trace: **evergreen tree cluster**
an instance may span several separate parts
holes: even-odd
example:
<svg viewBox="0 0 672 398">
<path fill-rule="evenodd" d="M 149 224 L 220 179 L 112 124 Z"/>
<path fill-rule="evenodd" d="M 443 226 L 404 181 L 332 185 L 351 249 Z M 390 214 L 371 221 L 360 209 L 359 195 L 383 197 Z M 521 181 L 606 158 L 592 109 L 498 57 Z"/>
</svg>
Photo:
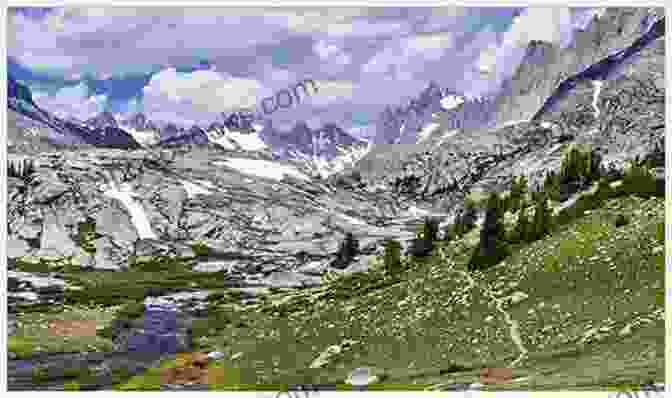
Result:
<svg viewBox="0 0 672 398">
<path fill-rule="evenodd" d="M 18 178 L 23 180 L 27 180 L 34 173 L 36 169 L 33 160 L 28 158 L 24 158 L 17 160 L 8 160 L 7 173 L 9 177 Z"/>
<path fill-rule="evenodd" d="M 651 170 L 654 164 L 653 159 L 647 159 L 646 161 L 642 161 L 638 158 L 632 161 L 623 178 L 625 187 L 627 193 L 638 195 L 643 197 L 658 196 L 664 196 L 665 192 L 664 183 L 658 185 L 655 177 Z"/>
<path fill-rule="evenodd" d="M 471 198 L 466 198 L 463 207 L 459 210 L 453 225 L 448 225 L 444 231 L 444 240 L 449 241 L 461 238 L 463 236 L 474 228 L 477 217 L 477 207 L 475 202 Z"/>
<path fill-rule="evenodd" d="M 427 217 L 418 232 L 417 236 L 413 241 L 410 248 L 410 254 L 414 257 L 425 257 L 431 254 L 434 247 L 434 241 L 438 239 L 439 221 L 428 217 Z"/>
<path fill-rule="evenodd" d="M 528 191 L 528 182 L 526 177 L 522 176 L 518 177 L 514 176 L 511 183 L 510 194 L 508 198 L 507 209 L 513 211 L 515 211 L 521 208 L 526 198 Z"/>
<path fill-rule="evenodd" d="M 591 149 L 584 151 L 575 146 L 563 157 L 559 173 L 550 170 L 546 175 L 544 181 L 544 191 L 548 194 L 550 199 L 557 201 L 563 201 L 570 195 L 577 192 L 591 182 L 600 177 L 600 171 L 601 157 L 599 153 Z"/>
</svg>

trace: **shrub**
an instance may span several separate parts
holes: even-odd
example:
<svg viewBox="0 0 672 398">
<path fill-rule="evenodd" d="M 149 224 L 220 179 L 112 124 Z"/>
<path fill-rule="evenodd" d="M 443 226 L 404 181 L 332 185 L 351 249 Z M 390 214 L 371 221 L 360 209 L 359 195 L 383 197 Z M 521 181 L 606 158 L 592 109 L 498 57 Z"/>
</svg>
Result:
<svg viewBox="0 0 672 398">
<path fill-rule="evenodd" d="M 464 202 L 463 208 L 460 209 L 455 219 L 455 222 L 453 226 L 447 226 L 446 235 L 452 239 L 458 239 L 463 236 L 474 228 L 477 217 L 477 206 L 476 202 L 469 198 L 466 198 Z"/>
<path fill-rule="evenodd" d="M 554 171 L 549 171 L 546 175 L 544 182 L 544 192 L 548 195 L 551 200 L 557 201 L 561 201 L 561 188 L 560 175 L 557 175 Z"/>
<path fill-rule="evenodd" d="M 87 220 L 87 222 L 79 223 L 78 226 L 78 234 L 77 238 L 80 246 L 86 253 L 96 254 L 96 246 L 95 242 L 96 238 L 96 225 L 94 220 Z"/>
<path fill-rule="evenodd" d="M 175 256 L 155 256 L 147 258 L 139 258 L 132 255 L 129 259 L 130 266 L 135 270 L 146 272 L 180 272 L 189 271 L 191 264 L 191 259 Z"/>
<path fill-rule="evenodd" d="M 624 215 L 620 214 L 616 217 L 615 224 L 615 226 L 618 228 L 626 225 L 629 224 L 629 221 Z"/>
<path fill-rule="evenodd" d="M 389 239 L 384 242 L 384 258 L 383 260 L 385 271 L 388 275 L 397 275 L 401 270 L 401 246 L 399 242 L 395 240 Z"/>
<path fill-rule="evenodd" d="M 665 242 L 665 224 L 666 223 L 662 222 L 656 224 L 656 238 L 660 243 L 664 244 Z"/>
<path fill-rule="evenodd" d="M 542 238 L 550 231 L 553 220 L 552 212 L 548 205 L 548 199 L 545 192 L 534 194 L 535 210 L 530 230 L 529 240 L 532 241 L 537 240 Z"/>
<path fill-rule="evenodd" d="M 65 391 L 78 391 L 80 390 L 80 386 L 78 382 L 76 381 L 69 381 L 64 384 L 63 389 Z"/>
<path fill-rule="evenodd" d="M 434 247 L 434 242 L 438 236 L 438 220 L 428 218 L 426 217 L 421 229 L 418 233 L 417 237 L 412 243 L 410 254 L 415 257 L 425 257 L 429 255 Z"/>
<path fill-rule="evenodd" d="M 201 242 L 196 242 L 191 245 L 191 247 L 196 257 L 207 257 L 210 253 L 210 248 L 205 243 Z"/>
<path fill-rule="evenodd" d="M 514 175 L 512 182 L 507 208 L 512 211 L 515 211 L 521 208 L 527 193 L 527 186 L 528 184 L 526 176 L 515 177 Z"/>
<path fill-rule="evenodd" d="M 664 196 L 664 189 L 660 193 L 656 184 L 656 179 L 652 172 L 644 165 L 641 165 L 637 161 L 631 162 L 631 166 L 626 172 L 624 179 L 624 188 L 627 193 L 636 195 L 644 198 L 648 198 L 652 196 Z"/>
<path fill-rule="evenodd" d="M 519 211 L 518 219 L 513 231 L 511 240 L 514 242 L 519 242 L 519 243 L 531 241 L 531 235 L 530 231 L 531 227 L 531 223 L 528 216 L 526 207 L 521 207 Z"/>
<path fill-rule="evenodd" d="M 141 301 L 135 301 L 129 302 L 125 304 L 119 309 L 115 315 L 115 320 L 128 321 L 141 318 L 144 314 L 145 308 L 144 303 L 141 299 Z M 96 335 L 101 338 L 112 339 L 114 334 L 113 329 L 111 324 L 101 329 L 97 330 Z"/>
<path fill-rule="evenodd" d="M 336 259 L 331 263 L 332 267 L 339 268 L 344 268 L 348 266 L 354 259 L 359 253 L 359 245 L 353 234 L 350 232 L 348 232 L 345 237 L 339 248 Z"/>
</svg>

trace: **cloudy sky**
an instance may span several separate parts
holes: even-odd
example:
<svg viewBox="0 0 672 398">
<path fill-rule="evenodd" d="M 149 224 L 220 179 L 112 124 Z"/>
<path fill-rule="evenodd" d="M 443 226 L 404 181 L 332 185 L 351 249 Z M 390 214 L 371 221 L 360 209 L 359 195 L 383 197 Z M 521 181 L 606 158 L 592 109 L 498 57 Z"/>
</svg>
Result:
<svg viewBox="0 0 672 398">
<path fill-rule="evenodd" d="M 530 40 L 543 40 L 566 46 L 570 44 L 575 30 L 583 28 L 598 10 L 553 7 L 515 8 L 412 7 L 408 8 L 210 8 L 142 7 L 69 8 L 10 8 L 8 30 L 9 75 L 31 86 L 37 104 L 59 115 L 86 119 L 104 110 L 123 115 L 141 111 L 157 122 L 171 122 L 181 125 L 206 125 L 221 118 L 221 114 L 245 107 L 259 107 L 262 99 L 306 79 L 315 80 L 319 92 L 287 109 L 280 109 L 268 116 L 275 126 L 284 127 L 304 119 L 312 128 L 333 121 L 348 129 L 374 122 L 385 105 L 401 105 L 433 81 L 443 87 L 474 96 L 496 92 L 502 81 L 514 72 Z"/>
</svg>

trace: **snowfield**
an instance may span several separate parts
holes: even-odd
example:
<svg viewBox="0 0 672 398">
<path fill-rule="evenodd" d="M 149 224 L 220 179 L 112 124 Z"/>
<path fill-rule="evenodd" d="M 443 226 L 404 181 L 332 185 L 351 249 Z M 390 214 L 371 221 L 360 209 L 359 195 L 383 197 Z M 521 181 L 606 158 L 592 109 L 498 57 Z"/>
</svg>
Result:
<svg viewBox="0 0 672 398">
<path fill-rule="evenodd" d="M 422 129 L 418 135 L 418 141 L 421 142 L 425 141 L 440 125 L 441 124 L 435 123 L 430 123 Z"/>
<path fill-rule="evenodd" d="M 155 131 L 151 130 L 139 130 L 129 127 L 125 126 L 121 126 L 121 128 L 134 138 L 135 141 L 139 144 L 144 147 L 148 147 L 155 144 L 159 142 L 159 136 Z"/>
<path fill-rule="evenodd" d="M 258 151 L 267 148 L 267 146 L 261 139 L 256 132 L 252 133 L 242 133 L 235 131 L 231 131 L 224 126 L 223 129 L 224 133 L 220 135 L 211 131 L 206 133 L 210 142 L 221 146 L 226 149 L 233 150 L 242 149 L 246 151 Z"/>
<path fill-rule="evenodd" d="M 198 185 L 188 181 L 181 181 L 182 184 L 186 192 L 189 199 L 193 198 L 199 194 L 206 195 L 211 194 L 211 192 L 207 190 Z M 208 185 L 213 185 L 208 182 L 207 181 Z M 205 182 L 201 184 L 206 185 Z M 209 187 L 212 188 L 212 186 Z"/>
<path fill-rule="evenodd" d="M 310 181 L 310 177 L 298 171 L 295 167 L 258 159 L 234 158 L 226 159 L 223 165 L 236 169 L 242 173 L 260 177 L 274 179 L 278 181 L 282 180 L 287 175 L 303 180 Z M 217 162 L 217 164 L 222 164 L 222 162 Z"/>
</svg>

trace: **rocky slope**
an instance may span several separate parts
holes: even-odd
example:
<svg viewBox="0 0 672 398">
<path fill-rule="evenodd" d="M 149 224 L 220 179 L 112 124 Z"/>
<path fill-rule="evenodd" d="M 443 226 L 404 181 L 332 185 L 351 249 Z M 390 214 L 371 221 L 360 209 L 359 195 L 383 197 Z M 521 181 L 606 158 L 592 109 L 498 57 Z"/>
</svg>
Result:
<svg viewBox="0 0 672 398">
<path fill-rule="evenodd" d="M 516 74 L 533 80 L 528 93 L 512 95 L 503 92 L 494 103 L 485 101 L 487 109 L 502 109 L 505 98 L 517 101 L 515 109 L 527 109 L 523 120 L 512 119 L 514 114 L 506 115 L 507 122 L 486 127 L 455 129 L 455 124 L 444 116 L 435 118 L 436 125 L 426 141 L 413 145 L 377 145 L 355 165 L 365 180 L 384 181 L 383 185 L 423 207 L 437 211 L 453 204 L 465 191 L 505 190 L 511 175 L 526 175 L 532 188 L 540 183 L 548 170 L 557 170 L 566 146 L 573 143 L 589 144 L 601 154 L 606 168 L 612 165 L 623 168 L 625 159 L 645 156 L 662 147 L 664 124 L 664 83 L 662 79 L 664 66 L 664 20 L 651 17 L 643 28 L 639 23 L 650 12 L 644 9 L 618 9 L 608 11 L 590 26 L 611 26 L 618 20 L 626 21 L 620 35 L 604 33 L 604 48 L 596 52 L 593 58 L 580 58 L 582 63 L 593 61 L 581 74 L 566 73 L 576 68 L 559 58 L 545 58 L 545 63 L 523 63 Z M 555 92 L 544 89 L 552 75 L 529 72 L 529 68 L 544 70 L 565 71 L 567 79 Z M 596 58 L 600 54 L 614 53 L 604 58 Z M 533 101 L 537 101 L 528 106 L 519 101 Z M 503 116 L 497 111 L 494 121 Z M 531 46 L 549 46 L 533 42 Z M 602 71 L 599 77 L 590 71 Z M 583 35 L 579 35 L 576 40 L 581 43 Z M 601 79 L 596 86 L 592 80 Z M 446 189 L 456 185 L 458 189 Z"/>
</svg>

